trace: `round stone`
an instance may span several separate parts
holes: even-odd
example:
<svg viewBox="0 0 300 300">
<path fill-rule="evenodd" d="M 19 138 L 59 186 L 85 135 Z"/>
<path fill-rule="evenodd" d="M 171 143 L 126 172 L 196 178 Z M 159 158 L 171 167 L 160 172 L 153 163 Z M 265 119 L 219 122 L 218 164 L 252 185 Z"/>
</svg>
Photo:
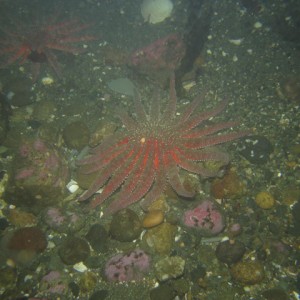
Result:
<svg viewBox="0 0 300 300">
<path fill-rule="evenodd" d="M 45 250 L 47 246 L 47 240 L 45 235 L 39 228 L 35 227 L 24 227 L 26 228 L 21 228 L 15 231 L 10 240 L 8 246 L 9 249 L 14 250 L 20 251 L 23 250 L 28 250 L 36 253 L 41 252 Z"/>
<path fill-rule="evenodd" d="M 255 202 L 260 208 L 264 209 L 268 209 L 272 208 L 275 204 L 275 200 L 273 196 L 268 192 L 264 191 L 263 191 L 259 193 L 258 193 L 255 198 Z"/>
<path fill-rule="evenodd" d="M 239 143 L 238 150 L 242 156 L 250 162 L 254 164 L 260 165 L 266 163 L 269 159 L 270 155 L 274 150 L 274 148 L 270 141 L 266 138 L 265 137 L 256 135 L 257 136 L 253 136 L 242 138 Z"/>
<path fill-rule="evenodd" d="M 183 274 L 185 265 L 185 260 L 178 256 L 173 256 L 171 257 L 166 257 L 158 261 L 155 265 L 155 270 L 156 276 L 159 281 L 165 281 L 172 278 L 177 278 L 181 276 Z"/>
<path fill-rule="evenodd" d="M 257 261 L 245 261 L 243 262 L 239 262 L 232 266 L 231 270 L 231 274 L 234 280 L 246 285 L 251 285 L 259 283 L 263 280 L 265 275 L 264 273 L 264 269 L 261 263 Z"/>
<path fill-rule="evenodd" d="M 232 264 L 238 262 L 243 256 L 246 250 L 244 244 L 241 242 L 234 240 L 229 240 L 219 243 L 216 249 L 216 255 L 219 260 L 224 263 L 228 264 Z"/>
<path fill-rule="evenodd" d="M 107 250 L 107 246 L 108 234 L 104 227 L 100 224 L 95 224 L 93 225 L 92 225 L 88 232 L 86 236 L 86 238 L 94 250 L 100 252 L 104 252 Z"/>
<path fill-rule="evenodd" d="M 115 214 L 114 214 L 110 227 L 110 233 L 113 238 L 119 241 L 124 242 L 129 242 L 134 240 L 138 238 L 142 232 L 142 228 L 141 223 L 139 218 L 135 212 L 129 209 L 123 209 L 125 210 L 121 210 Z"/>
<path fill-rule="evenodd" d="M 80 262 L 85 261 L 90 255 L 90 249 L 88 243 L 83 239 L 76 237 L 70 237 L 63 241 L 59 249 L 59 255 L 61 259 L 65 264 L 69 265 L 73 265 Z"/>
<path fill-rule="evenodd" d="M 68 148 L 73 149 L 80 150 L 86 146 L 88 145 L 90 138 L 90 133 L 89 129 L 86 125 L 86 124 L 80 121 L 76 121 L 76 122 L 71 123 L 66 126 L 63 131 L 63 137 L 66 144 Z"/>
<path fill-rule="evenodd" d="M 164 221 L 164 215 L 163 211 L 159 210 L 151 210 L 153 211 L 149 211 L 145 216 L 142 222 L 143 227 L 146 228 L 150 228 L 156 226 L 160 224 Z"/>
</svg>

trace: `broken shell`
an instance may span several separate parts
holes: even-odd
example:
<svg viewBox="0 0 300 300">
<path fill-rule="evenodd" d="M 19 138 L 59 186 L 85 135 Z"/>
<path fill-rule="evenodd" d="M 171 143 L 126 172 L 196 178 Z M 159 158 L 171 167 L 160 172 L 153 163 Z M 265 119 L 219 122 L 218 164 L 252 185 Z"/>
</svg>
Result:
<svg viewBox="0 0 300 300">
<path fill-rule="evenodd" d="M 66 185 L 66 186 L 70 193 L 72 193 L 76 192 L 79 188 L 79 187 L 76 181 L 72 180 Z"/>
<path fill-rule="evenodd" d="M 238 46 L 241 45 L 241 44 L 243 40 L 244 39 L 229 39 L 229 42 L 233 44 Z"/>
</svg>

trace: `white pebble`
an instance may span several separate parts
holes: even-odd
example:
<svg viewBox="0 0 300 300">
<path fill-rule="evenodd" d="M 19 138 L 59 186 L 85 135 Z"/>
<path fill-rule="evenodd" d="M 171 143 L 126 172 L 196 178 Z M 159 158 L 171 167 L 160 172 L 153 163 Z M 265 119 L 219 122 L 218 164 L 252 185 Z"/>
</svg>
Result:
<svg viewBox="0 0 300 300">
<path fill-rule="evenodd" d="M 241 44 L 243 40 L 244 39 L 229 39 L 229 42 L 237 46 L 241 45 Z"/>
<path fill-rule="evenodd" d="M 262 27 L 262 23 L 260 22 L 255 22 L 254 25 L 255 30 L 256 29 L 260 29 Z"/>
<path fill-rule="evenodd" d="M 72 179 L 71 180 L 67 185 L 68 186 L 66 186 L 70 193 L 72 193 L 76 192 L 79 188 L 78 184 L 77 183 L 77 182 Z"/>
<path fill-rule="evenodd" d="M 84 262 L 78 262 L 80 263 L 75 263 L 77 264 L 73 265 L 73 269 L 74 269 L 79 272 L 83 273 L 83 272 L 87 271 L 88 268 L 82 263 Z"/>
</svg>

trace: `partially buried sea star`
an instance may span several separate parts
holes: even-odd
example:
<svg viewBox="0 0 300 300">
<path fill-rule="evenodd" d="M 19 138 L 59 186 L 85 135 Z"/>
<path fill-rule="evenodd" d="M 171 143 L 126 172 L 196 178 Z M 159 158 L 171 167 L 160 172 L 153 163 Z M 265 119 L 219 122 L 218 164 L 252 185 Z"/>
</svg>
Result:
<svg viewBox="0 0 300 300">
<path fill-rule="evenodd" d="M 98 146 L 90 150 L 90 155 L 77 163 L 81 166 L 81 172 L 87 174 L 99 172 L 98 176 L 88 190 L 80 196 L 79 201 L 84 201 L 96 194 L 91 203 L 92 208 L 100 205 L 120 187 L 119 192 L 107 209 L 106 213 L 113 213 L 130 205 L 144 198 L 143 205 L 147 206 L 164 192 L 168 183 L 178 195 L 185 197 L 193 197 L 193 193 L 185 188 L 180 179 L 179 172 L 180 168 L 205 177 L 215 176 L 216 172 L 205 168 L 199 161 L 220 161 L 226 164 L 229 160 L 228 155 L 210 147 L 237 139 L 248 134 L 248 131 L 232 132 L 221 134 L 214 134 L 221 130 L 235 126 L 237 122 L 225 122 L 206 126 L 202 123 L 218 114 L 225 108 L 227 102 L 223 101 L 213 110 L 200 113 L 193 113 L 202 101 L 197 96 L 186 108 L 184 112 L 177 117 L 176 112 L 176 105 L 177 101 L 174 74 L 170 81 L 170 97 L 165 109 L 161 111 L 159 95 L 155 95 L 147 114 L 138 94 L 135 95 L 134 116 L 123 111 L 118 114 L 125 128 L 108 137 Z M 103 187 L 101 194 L 96 192 Z"/>
</svg>

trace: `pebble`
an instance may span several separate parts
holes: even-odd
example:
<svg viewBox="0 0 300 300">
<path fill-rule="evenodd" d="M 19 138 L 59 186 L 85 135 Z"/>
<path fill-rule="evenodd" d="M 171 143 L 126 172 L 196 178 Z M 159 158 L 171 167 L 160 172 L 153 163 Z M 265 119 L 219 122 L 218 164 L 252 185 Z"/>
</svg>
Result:
<svg viewBox="0 0 300 300">
<path fill-rule="evenodd" d="M 214 179 L 211 185 L 211 192 L 213 196 L 214 197 L 218 199 L 228 198 L 233 199 L 237 199 L 244 195 L 246 191 L 246 187 L 244 182 L 243 182 L 241 178 L 234 169 L 229 169 L 224 175 L 222 178 L 218 178 Z"/>
<path fill-rule="evenodd" d="M 153 300 L 173 300 L 176 294 L 175 292 L 169 284 L 162 284 L 155 288 L 150 291 L 150 299 Z"/>
<path fill-rule="evenodd" d="M 242 284 L 249 285 L 251 285 L 259 283 L 264 279 L 265 275 L 263 266 L 260 262 L 256 261 L 243 261 L 237 263 L 233 265 L 230 271 L 233 278 L 233 279 Z"/>
<path fill-rule="evenodd" d="M 113 217 L 110 227 L 110 233 L 113 238 L 119 241 L 124 242 L 130 242 L 138 238 L 140 235 L 142 231 L 142 226 L 139 218 L 137 214 L 133 211 L 129 209 L 123 209 L 116 213 Z"/>
<path fill-rule="evenodd" d="M 271 209 L 275 204 L 275 200 L 273 196 L 268 192 L 264 191 L 262 191 L 257 194 L 255 198 L 255 202 L 260 208 L 265 209 Z"/>
<path fill-rule="evenodd" d="M 185 260 L 182 258 L 178 256 L 174 256 L 170 257 L 166 257 L 158 261 L 155 265 L 155 272 L 156 276 L 159 281 L 165 281 L 172 278 L 173 279 L 180 277 L 183 274 L 185 265 Z"/>
<path fill-rule="evenodd" d="M 222 262 L 230 265 L 231 264 L 238 262 L 243 256 L 246 250 L 246 249 L 243 243 L 239 241 L 233 240 L 228 240 L 223 242 L 219 243 L 216 249 L 216 255 L 218 259 Z"/>
<path fill-rule="evenodd" d="M 276 288 L 272 288 L 263 292 L 262 293 L 263 297 L 267 300 L 288 300 L 290 299 L 287 293 L 281 288 L 280 287 L 278 288 L 274 287 Z"/>
<path fill-rule="evenodd" d="M 96 224 L 92 225 L 88 232 L 86 236 L 87 241 L 88 241 L 93 249 L 98 252 L 104 252 L 106 251 L 108 247 L 107 242 L 108 244 L 108 233 L 104 227 L 100 224 Z"/>
<path fill-rule="evenodd" d="M 88 270 L 88 268 L 81 262 L 77 263 L 73 266 L 73 269 L 77 271 L 82 273 Z"/>
<path fill-rule="evenodd" d="M 21 228 L 15 231 L 12 236 L 8 244 L 8 248 L 12 250 L 18 250 L 16 251 L 24 250 L 28 250 L 37 253 L 41 252 L 45 250 L 47 246 L 47 240 L 45 235 L 39 228 L 35 227 L 24 227 L 26 228 Z"/>
<path fill-rule="evenodd" d="M 143 241 L 145 241 L 147 245 L 151 250 L 155 252 L 163 255 L 167 255 L 171 252 L 174 241 L 176 231 L 176 227 L 175 226 L 168 223 L 163 223 L 153 228 L 150 228 L 145 234 L 143 238 Z"/>
<path fill-rule="evenodd" d="M 160 224 L 164 221 L 164 213 L 160 210 L 154 210 L 150 211 L 145 215 L 143 220 L 142 222 L 142 226 L 145 228 L 151 228 Z"/>
<path fill-rule="evenodd" d="M 10 209 L 9 211 L 8 218 L 11 223 L 16 226 L 21 227 L 25 227 L 32 226 L 37 224 L 37 218 L 31 213 L 27 212 L 17 209 Z"/>
<path fill-rule="evenodd" d="M 257 135 L 256 135 L 251 136 L 239 139 L 237 151 L 247 160 L 251 163 L 253 164 L 260 165 L 264 164 L 268 162 L 270 158 L 270 155 L 273 153 L 274 149 L 273 145 L 271 143 L 266 137 Z"/>
<path fill-rule="evenodd" d="M 79 281 L 79 285 L 81 293 L 87 293 L 95 289 L 96 285 L 97 285 L 98 279 L 96 275 L 96 274 L 93 273 L 88 271 L 89 272 L 85 272 L 81 277 Z M 99 299 L 101 299 L 100 297 Z"/>
<path fill-rule="evenodd" d="M 58 252 L 61 259 L 65 264 L 69 265 L 73 265 L 80 262 L 85 261 L 90 255 L 90 248 L 88 244 L 84 239 L 76 237 L 70 237 L 63 241 L 60 247 Z"/>
</svg>

